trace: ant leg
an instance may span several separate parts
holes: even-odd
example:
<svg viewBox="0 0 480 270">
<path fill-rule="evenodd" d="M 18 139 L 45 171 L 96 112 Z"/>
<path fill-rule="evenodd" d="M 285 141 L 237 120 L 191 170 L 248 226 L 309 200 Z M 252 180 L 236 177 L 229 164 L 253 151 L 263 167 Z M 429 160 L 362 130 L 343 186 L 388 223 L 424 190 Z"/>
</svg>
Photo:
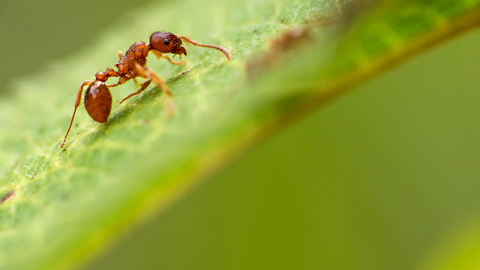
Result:
<svg viewBox="0 0 480 270">
<path fill-rule="evenodd" d="M 163 80 L 153 70 L 147 67 L 143 66 L 136 62 L 135 65 L 135 70 L 138 75 L 149 80 L 154 80 L 156 84 L 160 87 L 166 98 L 168 113 L 173 116 L 174 109 L 173 102 L 171 98 L 172 94 L 168 89 L 168 88 Z M 148 71 L 148 75 L 146 74 Z"/>
<path fill-rule="evenodd" d="M 132 93 L 126 97 L 122 99 L 119 103 L 120 104 L 129 98 L 140 93 L 148 87 L 152 80 L 153 79 L 150 79 L 148 80 L 142 84 L 140 89 L 137 91 L 133 93 Z"/>
<path fill-rule="evenodd" d="M 117 83 L 108 85 L 106 85 L 108 88 L 115 87 L 123 84 L 129 80 L 131 78 L 124 77 L 120 77 L 120 78 Z"/>
<path fill-rule="evenodd" d="M 156 84 L 160 87 L 162 91 L 165 95 L 167 104 L 168 113 L 173 116 L 174 108 L 174 107 L 172 99 L 172 93 L 170 92 L 163 79 L 158 75 L 151 69 L 147 67 L 143 67 L 145 71 L 149 72 L 150 77 L 154 79 Z"/>
<path fill-rule="evenodd" d="M 218 50 L 222 52 L 228 60 L 230 60 L 230 56 L 227 50 L 221 47 L 212 45 L 208 45 L 200 44 L 192 40 L 187 37 L 182 36 L 178 38 L 185 40 L 191 44 L 196 46 L 210 48 Z"/>
<path fill-rule="evenodd" d="M 66 140 L 69 133 L 71 129 L 78 106 L 80 105 L 82 93 L 83 91 L 83 87 L 87 86 L 93 83 L 95 81 L 84 81 L 80 87 L 75 100 L 75 106 L 74 110 L 69 127 L 68 128 L 62 144 L 61 145 L 62 149 L 65 146 Z"/>
<path fill-rule="evenodd" d="M 114 83 L 116 84 L 105 85 L 109 88 L 114 87 L 121 85 L 123 83 Z"/>
<path fill-rule="evenodd" d="M 157 51 L 153 50 L 152 51 L 157 57 L 160 62 L 160 58 L 164 58 L 168 60 L 171 64 L 176 65 L 182 65 L 186 63 L 186 60 L 179 62 L 174 61 L 167 56 Z"/>
</svg>

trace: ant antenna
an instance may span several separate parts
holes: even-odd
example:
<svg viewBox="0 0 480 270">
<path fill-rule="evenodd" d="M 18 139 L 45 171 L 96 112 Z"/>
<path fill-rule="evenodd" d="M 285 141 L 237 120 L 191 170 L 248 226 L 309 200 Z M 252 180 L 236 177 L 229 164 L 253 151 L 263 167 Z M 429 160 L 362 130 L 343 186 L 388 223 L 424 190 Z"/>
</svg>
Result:
<svg viewBox="0 0 480 270">
<path fill-rule="evenodd" d="M 201 47 L 203 47 L 215 49 L 222 52 L 229 61 L 230 59 L 230 54 L 223 48 L 218 46 L 210 45 L 206 45 L 198 43 L 192 40 L 187 37 L 183 36 L 182 36 L 178 38 L 181 39 L 182 39 L 193 45 Z"/>
</svg>

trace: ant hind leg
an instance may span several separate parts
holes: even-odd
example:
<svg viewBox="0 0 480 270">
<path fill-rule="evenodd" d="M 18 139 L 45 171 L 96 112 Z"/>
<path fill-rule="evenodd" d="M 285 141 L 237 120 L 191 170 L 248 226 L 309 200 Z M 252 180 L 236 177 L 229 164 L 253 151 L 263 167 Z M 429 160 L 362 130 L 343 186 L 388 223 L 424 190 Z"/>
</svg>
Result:
<svg viewBox="0 0 480 270">
<path fill-rule="evenodd" d="M 111 84 L 107 85 L 108 88 L 115 87 L 123 84 L 129 80 L 131 78 L 128 78 L 124 76 L 125 77 L 120 77 L 120 78 L 117 83 L 113 84 Z"/>
<path fill-rule="evenodd" d="M 148 80 L 142 84 L 140 89 L 137 91 L 133 93 L 132 93 L 126 97 L 122 99 L 119 103 L 120 104 L 122 103 L 129 98 L 140 93 L 148 87 L 152 80 L 153 79 L 150 79 Z"/>
<path fill-rule="evenodd" d="M 75 101 L 75 106 L 71 120 L 63 141 L 60 147 L 64 147 L 66 143 L 67 137 L 71 129 L 73 123 L 77 108 L 79 107 L 81 100 L 82 93 L 85 86 L 88 86 L 94 82 L 95 81 L 84 81 L 80 87 L 78 92 L 77 93 Z"/>
</svg>

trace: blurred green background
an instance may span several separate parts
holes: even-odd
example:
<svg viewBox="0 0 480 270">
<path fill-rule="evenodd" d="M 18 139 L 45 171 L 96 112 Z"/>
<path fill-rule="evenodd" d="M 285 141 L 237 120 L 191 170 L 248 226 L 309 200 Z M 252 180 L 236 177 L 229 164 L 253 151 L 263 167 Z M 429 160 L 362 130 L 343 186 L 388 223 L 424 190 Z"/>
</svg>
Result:
<svg viewBox="0 0 480 270">
<path fill-rule="evenodd" d="M 128 22 L 133 13 L 154 0 L 135 1 L 119 0 L 111 0 L 97 1 L 93 0 L 73 1 L 51 0 L 40 1 L 28 0 L 21 0 L 17 1 L 2 1 L 0 11 L 0 34 L 1 42 L 0 47 L 2 54 L 2 66 L 0 70 L 0 92 L 13 91 L 8 82 L 39 71 L 49 62 L 61 59 L 69 55 L 77 53 L 91 44 L 111 25 Z"/>
<path fill-rule="evenodd" d="M 480 105 L 480 50 L 480 31 L 476 30 L 423 54 L 345 95 L 275 135 L 188 194 L 161 216 L 155 217 L 119 238 L 113 246 L 79 269 L 418 269 L 441 252 L 455 251 L 450 242 L 480 219 Z M 137 7 L 126 1 L 88 1 L 80 3 L 54 1 L 5 3 L 0 12 L 0 32 L 2 39 L 1 96 L 13 90 L 9 85 L 14 80 L 41 70 L 44 65 L 80 51 L 112 24 L 127 20 Z M 72 87 L 72 101 L 77 86 Z M 140 7 L 148 2 L 139 2 Z"/>
</svg>

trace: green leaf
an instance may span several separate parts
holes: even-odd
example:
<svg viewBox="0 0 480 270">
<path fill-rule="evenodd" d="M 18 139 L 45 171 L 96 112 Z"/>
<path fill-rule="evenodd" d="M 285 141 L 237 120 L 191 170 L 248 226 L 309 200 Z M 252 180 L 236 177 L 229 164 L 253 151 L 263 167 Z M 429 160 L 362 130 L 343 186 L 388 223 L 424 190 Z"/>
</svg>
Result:
<svg viewBox="0 0 480 270">
<path fill-rule="evenodd" d="M 454 235 L 450 235 L 448 241 L 444 241 L 436 251 L 429 259 L 421 269 L 426 270 L 460 270 L 477 269 L 480 267 L 480 263 L 478 259 L 480 254 L 480 232 L 478 228 L 479 223 L 478 218 L 473 222 L 469 222 L 468 226 L 462 224 L 461 228 L 456 228 L 456 231 Z"/>
<path fill-rule="evenodd" d="M 55 65 L 46 67 L 46 72 L 21 82 L 15 94 L 1 101 L 0 165 L 0 194 L 5 194 L 0 205 L 0 269 L 58 269 L 72 266 L 94 252 L 104 248 L 116 233 L 154 211 L 161 211 L 193 186 L 259 140 L 308 111 L 321 105 L 361 82 L 403 61 L 414 54 L 454 35 L 477 26 L 480 22 L 480 1 L 390 1 L 383 3 L 372 1 L 251 1 L 247 0 L 228 3 L 191 1 L 153 4 L 123 25 L 108 30 L 91 49 Z M 189 46 L 188 65 L 177 67 L 151 57 L 148 65 L 164 77 L 174 95 L 175 115 L 170 117 L 166 114 L 164 98 L 158 88 L 152 88 L 120 105 L 115 105 L 107 124 L 94 123 L 80 107 L 65 151 L 59 147 L 73 109 L 75 91 L 82 81 L 118 61 L 116 52 L 127 48 L 140 38 L 145 40 L 153 31 L 166 30 L 204 43 L 227 47 L 233 58 L 229 62 L 217 51 Z M 134 83 L 111 89 L 116 101 L 136 90 Z M 185 10 L 192 10 L 188 16 L 183 15 Z"/>
</svg>

